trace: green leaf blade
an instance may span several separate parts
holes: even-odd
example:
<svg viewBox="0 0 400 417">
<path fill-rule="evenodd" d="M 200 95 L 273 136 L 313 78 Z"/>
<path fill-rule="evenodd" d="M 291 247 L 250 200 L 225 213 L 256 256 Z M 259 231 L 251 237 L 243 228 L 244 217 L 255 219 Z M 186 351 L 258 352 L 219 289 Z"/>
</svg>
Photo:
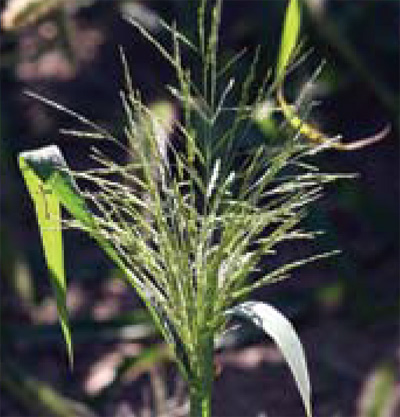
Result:
<svg viewBox="0 0 400 417">
<path fill-rule="evenodd" d="M 301 12 L 299 0 L 290 0 L 289 4 L 286 11 L 279 52 L 276 70 L 276 79 L 278 83 L 283 81 L 286 70 L 298 41 L 300 31 L 301 17 Z"/>
<path fill-rule="evenodd" d="M 19 158 L 19 166 L 32 199 L 34 203 L 36 213 L 45 257 L 49 271 L 50 281 L 56 298 L 58 314 L 67 350 L 69 362 L 71 367 L 73 366 L 73 354 L 72 339 L 67 312 L 66 299 L 66 282 L 64 268 L 63 248 L 61 224 L 60 202 L 51 189 L 35 173 L 29 166 L 25 158 L 26 153 L 22 153 Z"/>
<path fill-rule="evenodd" d="M 270 305 L 265 303 L 252 301 L 247 301 L 230 309 L 225 313 L 228 317 L 243 319 L 260 328 L 272 338 L 279 348 L 285 359 L 291 371 L 302 399 L 305 410 L 308 417 L 312 416 L 311 405 L 311 388 L 304 351 L 301 343 L 291 323 L 278 311 Z"/>
</svg>

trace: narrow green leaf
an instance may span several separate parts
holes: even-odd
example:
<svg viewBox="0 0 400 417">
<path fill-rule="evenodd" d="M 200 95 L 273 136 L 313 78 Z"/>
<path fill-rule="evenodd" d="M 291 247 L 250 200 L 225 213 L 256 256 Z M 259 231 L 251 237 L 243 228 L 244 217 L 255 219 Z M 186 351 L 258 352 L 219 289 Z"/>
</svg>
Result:
<svg viewBox="0 0 400 417">
<path fill-rule="evenodd" d="M 244 319 L 259 327 L 271 337 L 280 349 L 292 373 L 299 391 L 308 417 L 312 416 L 311 407 L 311 389 L 304 351 L 301 343 L 291 323 L 279 312 L 273 307 L 265 303 L 252 301 L 248 301 L 234 307 L 226 311 L 226 315 L 230 318 Z"/>
<path fill-rule="evenodd" d="M 61 226 L 61 218 L 59 201 L 46 181 L 42 181 L 29 166 L 26 160 L 27 156 L 29 160 L 29 153 L 22 153 L 19 158 L 19 165 L 28 189 L 33 200 L 40 230 L 44 252 L 48 267 L 50 276 L 50 280 L 56 297 L 58 314 L 67 348 L 71 368 L 73 364 L 73 355 L 71 333 L 69 325 L 66 304 L 66 283 L 64 269 L 63 248 Z"/>
<path fill-rule="evenodd" d="M 281 40 L 280 48 L 277 62 L 276 73 L 276 79 L 279 83 L 283 80 L 285 72 L 297 43 L 300 30 L 301 16 L 301 12 L 299 2 L 299 0 L 290 0 L 288 7 L 287 6 Z"/>
</svg>

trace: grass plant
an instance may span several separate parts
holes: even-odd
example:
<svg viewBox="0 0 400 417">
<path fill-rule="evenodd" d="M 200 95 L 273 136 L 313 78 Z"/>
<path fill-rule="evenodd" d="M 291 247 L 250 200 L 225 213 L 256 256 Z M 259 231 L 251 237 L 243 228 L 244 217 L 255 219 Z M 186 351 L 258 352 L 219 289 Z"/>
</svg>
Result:
<svg viewBox="0 0 400 417">
<path fill-rule="evenodd" d="M 129 155 L 127 164 L 120 164 L 96 148 L 91 156 L 96 165 L 93 169 L 74 173 L 67 165 L 58 147 L 52 146 L 22 153 L 19 158 L 21 169 L 35 204 L 51 280 L 55 290 L 60 320 L 72 364 L 72 342 L 65 302 L 66 284 L 64 273 L 60 224 L 81 229 L 88 233 L 124 273 L 128 283 L 133 286 L 145 304 L 174 355 L 181 374 L 187 382 L 190 398 L 190 416 L 211 416 L 211 396 L 214 377 L 213 357 L 216 340 L 227 331 L 234 332 L 236 327 L 229 327 L 230 320 L 236 317 L 241 325 L 249 324 L 259 326 L 276 342 L 289 366 L 299 390 L 307 415 L 311 415 L 311 390 L 303 348 L 291 324 L 281 313 L 266 303 L 245 300 L 255 289 L 287 278 L 294 269 L 332 254 L 324 253 L 293 261 L 272 269 L 264 268 L 275 255 L 281 242 L 292 241 L 294 246 L 314 237 L 314 233 L 302 229 L 301 224 L 309 205 L 321 196 L 324 184 L 334 181 L 339 175 L 321 173 L 311 162 L 313 155 L 326 147 L 303 139 L 301 122 L 290 135 L 282 134 L 279 143 L 264 142 L 243 146 L 243 139 L 251 135 L 255 111 L 267 99 L 272 100 L 294 60 L 300 27 L 300 8 L 297 0 L 290 0 L 287 10 L 275 77 L 270 70 L 263 84 L 256 86 L 257 53 L 243 83 L 237 86 L 233 74 L 234 64 L 243 57 L 241 52 L 226 63 L 219 63 L 219 30 L 223 2 L 199 0 L 197 10 L 197 39 L 189 39 L 173 25 L 162 24 L 171 36 L 171 48 L 163 45 L 134 20 L 130 22 L 160 53 L 176 71 L 178 84 L 167 88 L 180 106 L 181 118 L 173 122 L 174 135 L 165 140 L 165 121 L 142 102 L 139 92 L 133 88 L 124 54 L 122 58 L 125 69 L 126 90 L 121 93 L 126 122 L 125 130 L 128 146 L 87 119 L 49 100 L 37 97 L 42 101 L 76 117 L 88 129 L 71 132 L 77 136 L 110 141 Z M 61 221 L 60 203 L 71 217 Z M 91 186 L 82 191 L 78 184 L 82 181 Z M 237 102 L 229 104 L 239 95 Z"/>
</svg>

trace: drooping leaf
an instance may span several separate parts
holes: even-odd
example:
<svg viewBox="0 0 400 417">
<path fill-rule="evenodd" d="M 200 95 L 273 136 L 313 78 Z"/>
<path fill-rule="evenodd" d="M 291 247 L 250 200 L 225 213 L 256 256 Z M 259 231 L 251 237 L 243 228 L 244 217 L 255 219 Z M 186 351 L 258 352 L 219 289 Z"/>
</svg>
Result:
<svg viewBox="0 0 400 417">
<path fill-rule="evenodd" d="M 28 164 L 30 153 L 26 152 L 21 154 L 19 158 L 19 165 L 34 204 L 40 230 L 44 252 L 48 267 L 50 276 L 50 280 L 54 291 L 57 303 L 58 314 L 67 348 L 68 355 L 71 367 L 73 363 L 73 356 L 71 334 L 68 319 L 66 304 L 66 283 L 64 270 L 63 249 L 61 226 L 60 204 L 58 199 L 53 192 L 47 181 L 43 181 Z M 39 153 L 37 156 L 40 161 L 44 155 Z"/>
<path fill-rule="evenodd" d="M 289 4 L 286 11 L 279 52 L 276 70 L 276 79 L 279 83 L 282 80 L 297 43 L 300 30 L 301 16 L 301 11 L 299 3 L 299 0 L 290 0 Z"/>
<path fill-rule="evenodd" d="M 229 318 L 236 318 L 245 320 L 260 328 L 272 338 L 279 348 L 289 366 L 299 391 L 308 417 L 311 417 L 311 389 L 304 351 L 301 343 L 292 325 L 283 315 L 270 305 L 262 302 L 248 301 L 234 307 L 225 312 Z"/>
</svg>

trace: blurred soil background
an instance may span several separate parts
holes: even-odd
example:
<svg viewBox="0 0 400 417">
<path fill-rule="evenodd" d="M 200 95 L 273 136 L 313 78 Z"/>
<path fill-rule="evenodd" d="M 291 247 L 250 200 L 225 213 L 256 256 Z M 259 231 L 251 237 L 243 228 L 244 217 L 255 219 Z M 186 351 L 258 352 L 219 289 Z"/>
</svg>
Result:
<svg viewBox="0 0 400 417">
<path fill-rule="evenodd" d="M 1 94 L 0 120 L 1 136 L 1 236 L 1 392 L 0 415 L 5 417 L 30 416 L 184 416 L 188 409 L 185 388 L 133 290 L 124 285 L 119 274 L 87 237 L 72 231 L 65 233 L 66 268 L 69 285 L 68 299 L 75 346 L 75 366 L 72 372 L 68 367 L 32 204 L 16 164 L 18 152 L 55 143 L 61 147 L 70 166 L 77 170 L 91 165 L 87 156 L 93 142 L 61 135 L 60 128 L 81 129 L 78 121 L 23 94 L 27 89 L 59 102 L 123 137 L 123 113 L 118 91 L 124 86 L 118 46 L 124 47 L 134 83 L 148 104 L 169 100 L 164 84 L 175 82 L 171 69 L 121 14 L 132 14 L 163 41 L 168 38 L 157 23 L 158 14 L 168 21 L 175 17 L 189 33 L 195 25 L 187 10 L 189 2 L 169 0 L 157 1 L 83 1 L 53 9 L 36 21 L 16 27 L 6 1 L 1 1 L 2 21 L 0 44 Z M 324 131 L 341 134 L 350 139 L 373 133 L 390 121 L 393 128 L 389 136 L 374 146 L 350 153 L 326 152 L 317 159 L 324 171 L 359 173 L 357 178 L 328 187 L 325 197 L 314 206 L 307 221 L 307 228 L 326 230 L 326 234 L 311 245 L 282 247 L 279 262 L 299 255 L 336 248 L 343 250 L 341 256 L 298 270 L 291 279 L 259 291 L 252 297 L 273 303 L 293 321 L 304 344 L 310 367 L 315 415 L 321 417 L 393 417 L 400 416 L 399 349 L 399 38 L 400 34 L 399 3 L 395 1 L 308 1 L 302 29 L 308 45 L 314 48 L 311 58 L 287 81 L 289 98 L 322 58 L 328 61 L 315 91 L 321 103 L 313 116 Z M 289 372 L 273 344 L 256 333 L 248 333 L 241 342 L 218 353 L 213 407 L 215 416 L 270 416 L 293 417 L 302 416 L 301 402 Z M 244 71 L 257 44 L 262 44 L 263 59 L 259 75 L 273 65 L 278 46 L 285 1 L 224 1 L 220 56 L 250 48 L 237 71 Z M 119 159 L 123 158 L 118 150 L 102 144 Z"/>
</svg>

